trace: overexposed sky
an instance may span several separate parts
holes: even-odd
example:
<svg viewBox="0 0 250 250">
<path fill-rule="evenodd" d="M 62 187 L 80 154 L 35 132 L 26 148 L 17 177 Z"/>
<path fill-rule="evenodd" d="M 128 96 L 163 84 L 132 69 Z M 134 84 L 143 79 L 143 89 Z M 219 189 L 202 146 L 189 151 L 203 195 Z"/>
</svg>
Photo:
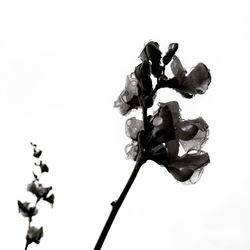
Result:
<svg viewBox="0 0 250 250">
<path fill-rule="evenodd" d="M 107 250 L 184 250 L 250 250 L 250 201 L 250 170 L 248 144 L 250 137 L 248 126 L 249 89 L 250 23 L 248 1 L 190 1 L 117 1 L 113 0 L 77 1 L 52 0 L 32 1 L 3 0 L 0 4 L 0 158 L 1 173 L 0 182 L 1 197 L 0 220 L 0 249 L 24 249 L 27 221 L 18 213 L 17 200 L 34 201 L 33 195 L 26 193 L 26 186 L 32 179 L 33 162 L 31 141 L 36 142 L 43 151 L 42 159 L 49 165 L 51 171 L 40 180 L 46 185 L 52 185 L 56 196 L 55 205 L 51 211 L 49 204 L 39 204 L 40 212 L 34 219 L 34 226 L 44 226 L 44 237 L 39 245 L 31 245 L 29 249 L 45 250 L 58 249 L 89 250 L 93 248 L 111 209 L 110 202 L 117 199 L 133 168 L 134 162 L 125 159 L 124 148 L 131 140 L 125 136 L 124 123 L 131 116 L 141 117 L 139 110 L 124 118 L 113 107 L 113 103 L 125 85 L 126 75 L 131 73 L 135 66 L 140 63 L 137 58 L 144 46 L 150 39 L 158 42 L 162 51 L 166 51 L 170 42 L 179 42 L 178 55 L 188 70 L 202 61 L 211 69 L 212 82 L 206 94 L 189 100 L 168 89 L 161 90 L 157 96 L 156 102 L 179 101 L 183 118 L 194 118 L 201 116 L 210 124 L 210 139 L 204 149 L 210 154 L 211 162 L 206 168 L 201 180 L 195 186 L 186 186 L 176 182 L 168 171 L 149 161 L 141 170 L 116 218 L 102 249 Z"/>
</svg>

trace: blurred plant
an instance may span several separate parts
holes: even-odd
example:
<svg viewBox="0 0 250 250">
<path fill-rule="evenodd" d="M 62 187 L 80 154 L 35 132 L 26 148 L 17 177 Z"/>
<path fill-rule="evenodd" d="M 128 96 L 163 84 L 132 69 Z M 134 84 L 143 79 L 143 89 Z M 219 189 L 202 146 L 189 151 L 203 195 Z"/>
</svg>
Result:
<svg viewBox="0 0 250 250">
<path fill-rule="evenodd" d="M 119 198 L 111 203 L 112 209 L 94 249 L 99 250 L 102 246 L 115 217 L 138 173 L 141 167 L 147 160 L 151 160 L 155 162 L 159 165 L 165 167 L 168 171 L 177 181 L 188 184 L 195 184 L 200 178 L 206 165 L 210 162 L 208 154 L 201 149 L 208 139 L 209 130 L 207 124 L 204 119 L 200 117 L 190 120 L 185 120 L 181 118 L 180 109 L 178 102 L 174 101 L 158 104 L 158 109 L 151 115 L 147 115 L 148 108 L 152 107 L 158 90 L 162 88 L 171 88 L 178 92 L 185 98 L 192 98 L 197 94 L 205 94 L 211 81 L 211 77 L 209 69 L 202 63 L 198 63 L 188 75 L 180 60 L 175 54 L 178 48 L 178 43 L 172 43 L 170 44 L 166 53 L 162 57 L 158 42 L 150 41 L 145 46 L 139 57 L 142 61 L 127 78 L 125 88 L 114 103 L 114 107 L 119 108 L 121 115 L 127 115 L 131 110 L 141 108 L 142 110 L 142 121 L 134 117 L 128 119 L 125 124 L 125 133 L 133 141 L 125 147 L 127 158 L 136 161 L 134 169 Z M 168 78 L 165 74 L 165 67 L 171 62 L 170 67 L 173 74 L 173 78 Z M 186 153 L 179 157 L 179 148 L 181 145 Z M 153 76 L 157 81 L 154 88 L 152 78 Z"/>
<path fill-rule="evenodd" d="M 18 205 L 19 213 L 21 213 L 24 217 L 28 218 L 28 228 L 26 236 L 26 241 L 25 250 L 27 250 L 29 245 L 34 242 L 34 243 L 39 244 L 41 239 L 43 236 L 43 227 L 37 228 L 31 225 L 32 219 L 33 221 L 33 216 L 37 215 L 38 211 L 37 206 L 39 201 L 43 200 L 49 203 L 53 206 L 55 197 L 54 194 L 49 194 L 53 187 L 44 187 L 40 182 L 41 175 L 46 172 L 49 172 L 49 169 L 47 165 L 43 163 L 40 159 L 42 152 L 41 150 L 37 150 L 37 145 L 32 143 L 31 144 L 33 147 L 33 154 L 34 158 L 38 159 L 41 161 L 39 163 L 35 163 L 33 164 L 39 167 L 39 175 L 33 171 L 33 175 L 34 179 L 27 187 L 27 191 L 31 192 L 36 198 L 35 204 L 33 205 L 32 206 L 30 202 L 22 202 L 18 200 Z"/>
</svg>

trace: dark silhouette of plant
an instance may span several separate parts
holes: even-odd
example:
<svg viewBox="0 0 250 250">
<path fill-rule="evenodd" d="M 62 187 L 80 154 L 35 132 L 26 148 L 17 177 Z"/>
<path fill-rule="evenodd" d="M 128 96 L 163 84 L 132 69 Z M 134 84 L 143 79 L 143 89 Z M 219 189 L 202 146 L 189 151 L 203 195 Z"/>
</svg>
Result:
<svg viewBox="0 0 250 250">
<path fill-rule="evenodd" d="M 26 236 L 26 239 L 25 250 L 27 250 L 29 245 L 34 242 L 34 243 L 39 244 L 41 239 L 43 236 L 43 227 L 37 228 L 31 225 L 32 219 L 33 221 L 33 216 L 37 215 L 38 211 L 37 206 L 39 201 L 43 200 L 49 203 L 53 206 L 55 197 L 54 194 L 50 194 L 52 189 L 52 187 L 44 187 L 40 182 L 41 175 L 46 172 L 49 172 L 49 169 L 47 165 L 43 163 L 40 159 L 42 152 L 41 150 L 37 150 L 37 145 L 32 143 L 31 144 L 33 147 L 33 156 L 41 161 L 38 163 L 33 164 L 39 167 L 39 175 L 33 171 L 33 175 L 34 179 L 27 187 L 27 191 L 31 192 L 36 198 L 35 204 L 33 205 L 32 206 L 30 202 L 22 202 L 18 200 L 18 207 L 19 211 L 23 216 L 28 218 L 28 228 Z"/>
<path fill-rule="evenodd" d="M 178 102 L 174 101 L 158 104 L 158 109 L 151 115 L 147 114 L 148 108 L 152 107 L 158 90 L 162 88 L 169 88 L 173 89 L 179 93 L 185 98 L 192 98 L 197 94 L 204 94 L 208 88 L 211 81 L 211 77 L 209 69 L 202 63 L 198 63 L 188 75 L 186 70 L 179 59 L 175 54 L 178 48 L 178 43 L 170 43 L 168 50 L 163 57 L 158 43 L 150 40 L 145 46 L 139 57 L 142 61 L 131 74 L 127 76 L 125 88 L 114 103 L 114 107 L 117 107 L 122 115 L 127 115 L 134 109 L 142 108 L 142 120 L 139 120 L 134 117 L 128 119 L 125 124 L 126 135 L 133 141 L 125 147 L 127 158 L 136 161 L 134 169 L 128 181 L 118 199 L 111 203 L 112 209 L 94 249 L 99 250 L 102 246 L 116 215 L 124 200 L 141 167 L 147 160 L 151 160 L 164 167 L 177 181 L 189 184 L 195 184 L 200 178 L 206 165 L 210 162 L 208 154 L 201 150 L 208 138 L 208 124 L 200 117 L 190 120 L 185 120 L 181 118 L 180 110 Z M 165 67 L 171 62 L 170 66 L 173 74 L 173 78 L 168 78 L 165 74 Z M 179 148 L 181 145 L 186 152 L 183 156 L 179 156 Z M 152 80 L 153 76 L 157 81 L 154 88 Z"/>
</svg>

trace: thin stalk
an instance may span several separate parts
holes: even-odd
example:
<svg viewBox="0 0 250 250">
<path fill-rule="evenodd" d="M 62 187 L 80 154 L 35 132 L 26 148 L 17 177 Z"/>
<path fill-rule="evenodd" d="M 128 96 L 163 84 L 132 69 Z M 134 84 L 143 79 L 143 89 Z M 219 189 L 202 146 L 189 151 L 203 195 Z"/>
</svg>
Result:
<svg viewBox="0 0 250 250">
<path fill-rule="evenodd" d="M 147 157 L 145 156 L 145 152 L 144 145 L 142 145 L 140 139 L 139 142 L 139 151 L 136 163 L 132 172 L 124 188 L 119 197 L 116 201 L 111 202 L 112 209 L 106 222 L 99 237 L 95 246 L 94 250 L 99 250 L 101 249 L 104 242 L 110 229 L 115 218 L 119 210 L 135 179 L 142 165 L 147 161 Z M 143 121 L 145 134 L 147 131 L 147 107 L 144 106 L 144 102 L 139 98 L 139 102 L 142 109 Z"/>
<path fill-rule="evenodd" d="M 122 192 L 117 200 L 112 202 L 111 205 L 112 205 L 112 209 L 108 218 L 103 229 L 95 246 L 94 250 L 100 250 L 110 229 L 113 222 L 116 216 L 118 211 L 122 204 L 134 181 L 141 167 L 145 162 L 141 157 L 138 157 L 138 159 L 136 163 L 132 173 L 125 186 Z"/>
<path fill-rule="evenodd" d="M 147 108 L 143 107 L 142 111 L 143 117 L 144 129 L 146 132 L 148 128 L 147 127 Z"/>
<path fill-rule="evenodd" d="M 29 245 L 28 241 L 26 241 L 25 250 L 29 249 L 28 248 L 28 244 Z"/>
<path fill-rule="evenodd" d="M 32 220 L 33 215 L 32 217 L 31 215 L 31 217 L 29 217 L 28 229 L 27 233 L 29 231 Z M 33 207 L 34 211 L 35 211 L 35 210 L 40 199 L 41 198 L 37 198 L 34 208 Z M 26 237 L 26 241 L 25 250 L 27 250 L 29 245 L 28 239 Z"/>
</svg>

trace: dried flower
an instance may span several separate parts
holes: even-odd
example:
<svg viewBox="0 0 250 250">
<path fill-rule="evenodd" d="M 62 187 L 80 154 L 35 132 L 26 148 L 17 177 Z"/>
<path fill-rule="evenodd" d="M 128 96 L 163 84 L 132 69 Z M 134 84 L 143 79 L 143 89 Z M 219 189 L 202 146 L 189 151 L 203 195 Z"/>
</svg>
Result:
<svg viewBox="0 0 250 250">
<path fill-rule="evenodd" d="M 39 183 L 33 182 L 29 184 L 28 183 L 27 190 L 28 191 L 34 194 L 38 199 L 45 198 L 46 198 L 46 197 L 51 189 L 53 188 L 51 187 L 43 187 L 43 185 Z"/>
<path fill-rule="evenodd" d="M 163 68 L 160 64 L 161 60 L 161 54 L 162 54 L 159 48 L 159 44 L 157 42 L 151 41 L 150 42 L 146 44 L 144 48 L 139 57 L 143 62 L 150 62 L 151 64 L 151 71 L 152 73 L 155 77 L 159 77 L 161 74 L 163 70 Z"/>
<path fill-rule="evenodd" d="M 43 151 L 39 150 L 34 149 L 34 151 L 33 156 L 37 158 L 39 158 L 41 156 L 42 152 Z"/>
<path fill-rule="evenodd" d="M 18 200 L 18 207 L 19 211 L 24 217 L 28 217 L 31 218 L 31 217 L 36 215 L 38 213 L 38 209 L 35 207 L 30 206 L 30 203 L 26 202 L 22 203 L 22 202 Z"/>
<path fill-rule="evenodd" d="M 148 107 L 151 107 L 153 103 L 153 99 L 150 95 L 152 91 L 152 81 L 150 77 L 150 63 L 147 61 L 142 63 L 136 67 L 134 72 L 127 76 L 127 78 L 125 88 L 121 93 L 118 98 L 114 103 L 114 107 L 119 108 L 120 112 L 123 115 L 127 115 L 132 109 L 136 109 L 141 106 L 140 105 L 140 101 Z"/>
<path fill-rule="evenodd" d="M 150 129 L 149 136 L 146 143 L 149 151 L 149 159 L 154 161 L 158 164 L 164 166 L 178 181 L 185 182 L 189 180 L 190 183 L 196 183 L 202 172 L 201 170 L 209 163 L 209 155 L 200 150 L 208 139 L 208 126 L 204 119 L 200 117 L 192 120 L 185 120 L 181 118 L 180 109 L 178 102 L 174 101 L 173 102 L 159 103 L 159 108 L 150 119 Z M 127 136 L 131 138 L 132 142 L 125 147 L 125 151 L 128 159 L 136 160 L 139 152 L 138 139 L 139 132 L 143 130 L 143 122 L 133 117 L 126 121 L 125 129 Z M 180 157 L 178 154 L 180 144 L 187 153 Z M 194 155 L 189 153 L 194 150 Z"/>
<path fill-rule="evenodd" d="M 159 108 L 151 119 L 152 128 L 151 131 L 151 137 L 149 143 L 151 146 L 150 155 L 150 159 L 167 168 L 167 169 L 178 181 L 185 182 L 189 180 L 190 183 L 196 183 L 202 172 L 201 170 L 209 163 L 209 157 L 207 153 L 201 151 L 201 150 L 208 138 L 208 125 L 201 117 L 191 120 L 185 120 L 181 119 L 179 106 L 177 102 L 169 102 L 167 103 L 160 103 Z M 182 156 L 178 156 L 179 150 L 179 145 L 183 145 L 183 149 L 188 153 Z M 190 151 L 194 151 L 194 154 L 189 154 Z"/>
<path fill-rule="evenodd" d="M 191 98 L 195 95 L 205 93 L 211 81 L 211 76 L 209 71 L 205 64 L 201 63 L 197 64 L 188 75 L 186 70 L 179 59 L 175 54 L 178 48 L 178 43 L 170 43 L 167 53 L 163 57 L 157 42 L 151 41 L 145 45 L 139 57 L 143 61 L 134 69 L 134 75 L 137 80 L 137 90 L 136 94 L 126 87 L 120 95 L 114 106 L 119 108 L 123 115 L 127 114 L 131 109 L 141 107 L 142 111 L 143 121 L 136 119 L 134 116 L 126 121 L 125 130 L 127 136 L 133 141 L 124 148 L 128 159 L 136 160 L 134 169 L 127 183 L 118 199 L 112 202 L 112 210 L 96 244 L 95 248 L 100 250 L 106 237 L 118 211 L 122 204 L 140 169 L 145 162 L 151 160 L 164 167 L 168 170 L 177 181 L 188 184 L 195 184 L 201 177 L 205 166 L 210 162 L 209 155 L 205 152 L 201 150 L 208 138 L 209 131 L 207 123 L 200 117 L 190 120 L 185 120 L 181 118 L 179 105 L 177 102 L 159 103 L 159 107 L 152 115 L 148 115 L 148 108 L 153 107 L 154 99 L 158 90 L 166 87 L 174 89 L 186 98 Z M 168 78 L 165 74 L 165 66 L 172 61 L 171 67 L 174 77 Z M 185 151 L 184 155 L 180 156 L 179 153 L 180 145 Z M 158 79 L 153 89 L 152 75 Z"/>
<path fill-rule="evenodd" d="M 41 161 L 40 162 L 39 164 L 35 163 L 35 165 L 40 167 L 41 171 L 41 173 L 48 172 L 49 172 L 49 170 L 48 166 Z"/>
<path fill-rule="evenodd" d="M 114 103 L 114 107 L 119 108 L 121 114 L 124 115 L 128 114 L 130 110 L 134 109 L 139 107 L 138 92 L 138 81 L 134 74 L 132 72 L 131 74 L 127 76 L 126 81 L 125 88 L 121 93 L 118 98 Z"/>
<path fill-rule="evenodd" d="M 151 74 L 151 65 L 149 61 L 145 61 L 135 67 L 134 75 L 135 73 L 135 75 L 138 80 L 139 85 L 140 89 L 140 92 L 142 96 L 147 96 L 151 94 L 152 90 L 152 81 L 150 76 Z"/>
<path fill-rule="evenodd" d="M 128 137 L 135 140 L 137 139 L 139 131 L 141 131 L 143 127 L 143 121 L 141 120 L 139 120 L 134 117 L 133 117 L 131 118 L 130 118 L 126 121 L 125 126 L 125 132 Z"/>
<path fill-rule="evenodd" d="M 31 144 L 34 148 L 33 151 L 33 155 L 35 158 L 39 158 L 41 156 L 42 152 L 43 151 L 39 150 L 36 149 L 37 145 L 31 142 Z"/>
<path fill-rule="evenodd" d="M 200 151 L 207 141 L 208 140 L 209 132 L 208 125 L 202 117 L 201 117 L 191 120 L 181 121 L 178 125 L 178 126 L 176 130 L 177 137 L 181 140 L 179 140 L 182 146 L 186 152 L 195 151 Z"/>
<path fill-rule="evenodd" d="M 30 227 L 27 233 L 26 238 L 28 244 L 31 244 L 33 242 L 37 244 L 39 244 L 41 239 L 43 236 L 43 227 L 42 227 L 39 229 L 35 227 Z"/>
<path fill-rule="evenodd" d="M 48 202 L 49 203 L 53 206 L 55 197 L 54 194 L 49 194 L 52 189 L 52 187 L 44 187 L 40 182 L 41 175 L 45 172 L 48 172 L 49 170 L 48 166 L 42 162 L 42 160 L 41 159 L 38 165 L 38 163 L 34 163 L 34 165 L 39 166 L 41 171 L 40 170 L 40 175 L 38 175 L 33 171 L 32 173 L 34 178 L 32 182 L 27 186 L 27 191 L 31 192 L 36 198 L 35 205 L 31 206 L 29 202 L 26 202 L 22 203 L 22 202 L 18 200 L 18 207 L 19 211 L 24 217 L 28 217 L 29 221 L 27 234 L 26 237 L 26 241 L 25 250 L 27 250 L 29 245 L 34 242 L 39 245 L 40 241 L 40 240 L 43 236 L 43 226 L 39 229 L 35 227 L 31 226 L 33 216 L 35 216 L 38 212 L 37 206 L 40 200 L 43 199 L 43 200 Z M 31 142 L 31 144 L 33 147 L 33 156 L 37 158 L 41 157 L 42 151 L 36 149 L 37 145 Z"/>
<path fill-rule="evenodd" d="M 189 184 L 195 184 L 200 178 L 204 170 L 204 168 L 210 161 L 209 157 L 207 153 L 203 153 L 199 154 L 198 153 L 194 154 L 186 154 L 181 157 L 179 157 L 173 161 L 169 163 L 166 167 L 168 171 L 172 174 L 175 179 L 181 182 L 185 182 Z"/>
<path fill-rule="evenodd" d="M 192 70 L 188 75 L 185 81 L 184 80 L 184 85 L 187 86 L 188 90 L 189 93 L 194 94 L 204 94 L 207 90 L 211 82 L 211 77 L 210 72 L 206 65 L 202 63 L 198 63 Z"/>
<path fill-rule="evenodd" d="M 139 150 L 139 146 L 137 141 L 132 140 L 132 142 L 130 144 L 126 145 L 125 149 L 126 157 L 127 159 L 136 160 L 138 155 Z"/>
<path fill-rule="evenodd" d="M 156 146 L 162 143 L 175 139 L 175 125 L 179 120 L 179 106 L 177 102 L 172 102 L 168 103 L 158 103 L 159 107 L 157 111 L 156 110 L 150 121 L 151 125 L 150 138 L 150 142 L 148 143 L 152 146 Z"/>
<path fill-rule="evenodd" d="M 157 42 L 151 41 L 150 40 L 145 46 L 139 57 L 142 61 L 151 61 L 153 65 L 154 64 L 159 64 L 161 59 L 161 54 L 162 54 L 159 48 L 159 44 Z"/>
<path fill-rule="evenodd" d="M 54 194 L 52 194 L 48 197 L 45 197 L 44 200 L 48 202 L 53 206 L 55 197 Z"/>
<path fill-rule="evenodd" d="M 168 50 L 164 57 L 162 59 L 164 65 L 167 65 L 172 59 L 174 55 L 178 48 L 178 43 L 172 43 L 170 44 L 169 45 Z"/>
<path fill-rule="evenodd" d="M 186 72 L 186 70 L 182 65 L 178 57 L 177 56 L 173 56 L 173 60 L 171 64 L 171 68 L 173 75 L 177 78 L 178 82 L 179 83 L 169 87 L 173 88 L 178 92 L 182 94 L 185 97 L 189 98 L 197 94 L 203 94 L 206 92 L 211 81 L 211 77 L 210 72 L 206 65 L 202 63 L 198 63 L 186 77 L 187 70 Z"/>
</svg>

